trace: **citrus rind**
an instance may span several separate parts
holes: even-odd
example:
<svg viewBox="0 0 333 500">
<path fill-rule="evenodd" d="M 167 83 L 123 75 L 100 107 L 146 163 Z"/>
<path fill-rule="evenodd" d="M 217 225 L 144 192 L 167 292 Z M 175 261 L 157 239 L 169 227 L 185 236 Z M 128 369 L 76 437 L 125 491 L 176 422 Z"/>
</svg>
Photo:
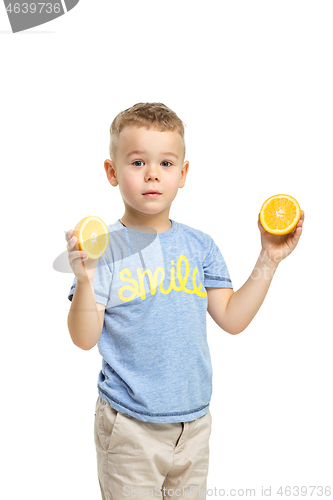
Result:
<svg viewBox="0 0 333 500">
<path fill-rule="evenodd" d="M 296 199 L 287 194 L 282 194 L 272 196 L 265 201 L 262 206 L 260 212 L 260 220 L 262 225 L 266 231 L 272 234 L 281 235 L 287 234 L 294 230 L 301 216 L 301 211 L 300 206 Z M 269 204 L 273 204 L 273 200 L 276 200 L 280 198 L 285 198 L 293 204 L 295 208 L 295 216 L 291 224 L 281 229 L 273 228 L 266 223 L 264 214 Z"/>
</svg>

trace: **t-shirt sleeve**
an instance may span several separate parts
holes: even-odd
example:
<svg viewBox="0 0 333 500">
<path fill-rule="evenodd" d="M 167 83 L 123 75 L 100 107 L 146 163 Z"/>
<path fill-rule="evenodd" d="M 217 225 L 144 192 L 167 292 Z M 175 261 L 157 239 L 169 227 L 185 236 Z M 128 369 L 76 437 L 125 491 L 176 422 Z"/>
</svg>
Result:
<svg viewBox="0 0 333 500">
<path fill-rule="evenodd" d="M 107 306 L 109 301 L 112 278 L 112 267 L 110 259 L 107 250 L 98 260 L 95 272 L 94 283 L 94 289 L 95 301 L 104 305 Z M 69 300 L 72 301 L 77 281 L 76 275 L 74 280 L 69 292 L 68 297 Z"/>
<path fill-rule="evenodd" d="M 230 278 L 229 272 L 226 264 L 221 252 L 219 248 L 211 237 L 209 237 L 210 244 L 208 252 L 205 260 L 203 265 L 204 271 L 204 287 L 214 287 L 229 288 L 233 288 L 232 282 Z"/>
</svg>

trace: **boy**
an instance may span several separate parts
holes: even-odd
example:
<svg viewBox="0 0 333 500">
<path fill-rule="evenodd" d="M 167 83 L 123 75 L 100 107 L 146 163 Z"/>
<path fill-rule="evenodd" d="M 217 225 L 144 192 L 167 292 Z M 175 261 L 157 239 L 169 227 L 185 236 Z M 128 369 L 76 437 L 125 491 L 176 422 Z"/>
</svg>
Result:
<svg viewBox="0 0 333 500">
<path fill-rule="evenodd" d="M 119 499 L 127 496 L 204 499 L 207 481 L 211 419 L 209 408 L 212 389 L 212 368 L 206 336 L 206 311 L 224 331 L 234 335 L 244 330 L 260 308 L 279 262 L 295 249 L 302 230 L 304 211 L 295 231 L 282 237 L 268 234 L 257 219 L 261 234 L 262 250 L 251 276 L 239 290 L 234 293 L 228 270 L 220 250 L 210 236 L 201 231 L 169 219 L 170 208 L 179 188 L 184 187 L 189 165 L 185 158 L 184 130 L 183 123 L 174 112 L 161 103 L 139 103 L 117 115 L 111 126 L 110 157 L 104 164 L 107 177 L 113 187 L 118 186 L 126 208 L 123 217 L 109 226 L 110 244 L 106 253 L 98 261 L 92 261 L 79 251 L 71 229 L 66 235 L 69 260 L 76 276 L 68 296 L 72 302 L 67 324 L 73 341 L 81 349 L 90 349 L 97 344 L 103 359 L 99 376 L 95 420 L 95 438 L 99 481 L 103 500 Z"/>
</svg>

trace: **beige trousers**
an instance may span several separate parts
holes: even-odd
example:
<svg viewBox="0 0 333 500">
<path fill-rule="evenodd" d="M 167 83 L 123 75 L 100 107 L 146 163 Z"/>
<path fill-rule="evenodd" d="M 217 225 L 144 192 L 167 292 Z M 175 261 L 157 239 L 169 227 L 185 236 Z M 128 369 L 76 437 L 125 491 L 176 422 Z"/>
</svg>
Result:
<svg viewBox="0 0 333 500">
<path fill-rule="evenodd" d="M 209 455 L 209 439 L 211 431 L 211 415 L 209 410 L 207 414 L 193 421 L 181 423 L 157 423 L 145 422 L 114 409 L 99 396 L 96 403 L 94 435 L 96 448 L 98 477 L 103 500 L 115 500 L 139 498 L 149 498 L 171 500 L 182 498 L 206 500 L 206 496 Z"/>
</svg>

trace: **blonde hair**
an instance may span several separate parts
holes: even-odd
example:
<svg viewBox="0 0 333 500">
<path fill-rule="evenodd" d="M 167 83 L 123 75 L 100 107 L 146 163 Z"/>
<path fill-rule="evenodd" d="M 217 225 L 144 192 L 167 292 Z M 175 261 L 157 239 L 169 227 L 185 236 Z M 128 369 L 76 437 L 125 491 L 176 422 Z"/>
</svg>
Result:
<svg viewBox="0 0 333 500">
<path fill-rule="evenodd" d="M 176 113 L 162 103 L 138 103 L 119 113 L 114 119 L 110 128 L 110 144 L 109 148 L 110 158 L 114 160 L 118 145 L 119 134 L 125 126 L 132 125 L 140 127 L 154 128 L 160 131 L 178 131 L 181 136 L 183 144 L 183 160 L 185 157 L 184 124 L 176 114 Z"/>
</svg>

